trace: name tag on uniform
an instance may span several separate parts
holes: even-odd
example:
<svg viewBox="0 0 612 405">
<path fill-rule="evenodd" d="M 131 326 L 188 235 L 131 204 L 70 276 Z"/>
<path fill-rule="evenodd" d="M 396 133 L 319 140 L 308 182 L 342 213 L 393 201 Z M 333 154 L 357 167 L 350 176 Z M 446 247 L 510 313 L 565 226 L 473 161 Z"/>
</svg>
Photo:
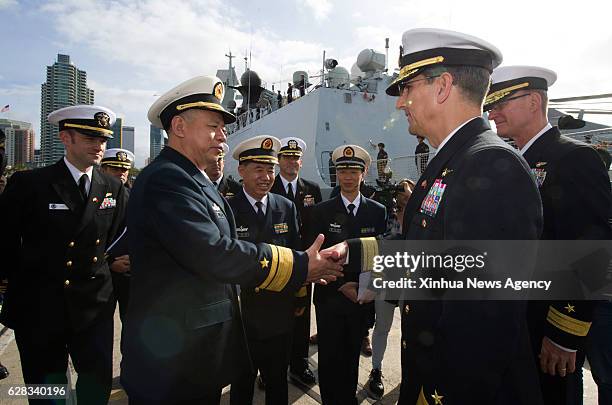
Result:
<svg viewBox="0 0 612 405">
<path fill-rule="evenodd" d="M 422 202 L 420 209 L 421 213 L 434 217 L 437 213 L 444 193 L 447 185 L 442 182 L 444 181 L 440 178 L 435 180 L 434 184 L 432 186 L 429 190 L 428 193 Z"/>
<path fill-rule="evenodd" d="M 274 230 L 276 234 L 279 234 L 286 233 L 289 231 L 287 223 L 282 223 L 278 224 L 274 224 Z"/>
<path fill-rule="evenodd" d="M 328 225 L 330 226 L 329 227 L 328 231 L 332 233 L 341 233 L 342 231 L 342 227 L 340 224 L 332 223 Z"/>
<path fill-rule="evenodd" d="M 247 238 L 250 236 L 249 229 L 248 227 L 241 226 L 238 228 L 236 228 L 237 236 L 240 238 Z"/>
<path fill-rule="evenodd" d="M 69 210 L 68 206 L 64 204 L 58 203 L 50 203 L 49 206 L 49 210 Z"/>
<path fill-rule="evenodd" d="M 365 227 L 360 229 L 360 233 L 363 234 L 373 233 L 375 232 L 375 228 L 373 227 Z"/>
</svg>

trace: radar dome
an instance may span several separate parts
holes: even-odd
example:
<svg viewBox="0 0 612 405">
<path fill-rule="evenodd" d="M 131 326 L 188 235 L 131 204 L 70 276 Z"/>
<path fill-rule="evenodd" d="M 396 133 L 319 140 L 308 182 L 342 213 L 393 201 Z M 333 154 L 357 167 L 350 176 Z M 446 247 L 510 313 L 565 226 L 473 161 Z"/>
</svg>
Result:
<svg viewBox="0 0 612 405">
<path fill-rule="evenodd" d="M 359 77 L 364 78 L 364 73 L 357 65 L 357 63 L 354 63 L 351 68 L 350 74 L 351 80 L 357 80 Z"/>
<path fill-rule="evenodd" d="M 243 74 L 240 79 L 241 86 L 248 87 L 260 87 L 261 85 L 261 80 L 257 73 L 256 72 L 251 70 L 246 70 Z"/>
<path fill-rule="evenodd" d="M 349 73 L 347 69 L 340 66 L 338 66 L 333 69 L 329 70 L 327 75 L 330 87 L 338 87 L 347 84 L 349 81 Z"/>
<path fill-rule="evenodd" d="M 381 71 L 385 69 L 385 55 L 377 52 L 372 49 L 363 49 L 359 54 L 357 58 L 357 66 L 364 72 Z"/>
</svg>

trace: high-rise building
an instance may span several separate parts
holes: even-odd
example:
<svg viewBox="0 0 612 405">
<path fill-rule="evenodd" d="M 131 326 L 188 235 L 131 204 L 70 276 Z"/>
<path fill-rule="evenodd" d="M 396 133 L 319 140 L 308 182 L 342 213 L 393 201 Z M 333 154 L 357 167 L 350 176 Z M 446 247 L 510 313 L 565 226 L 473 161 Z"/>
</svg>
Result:
<svg viewBox="0 0 612 405">
<path fill-rule="evenodd" d="M 150 125 L 150 160 L 152 161 L 158 156 L 162 149 L 164 145 L 164 141 L 163 130 L 152 125 Z"/>
<path fill-rule="evenodd" d="M 6 133 L 6 140 L 5 147 L 7 159 L 7 165 L 14 166 L 24 166 L 33 162 L 34 158 L 34 143 L 35 135 L 31 123 L 13 120 L 4 119 L 0 119 L 0 128 Z"/>
<path fill-rule="evenodd" d="M 79 104 L 94 104 L 94 91 L 87 87 L 87 75 L 85 71 L 77 69 L 70 59 L 69 55 L 58 54 L 56 63 L 47 67 L 46 82 L 41 85 L 41 147 L 43 164 L 48 165 L 54 163 L 64 155 L 64 148 L 58 137 L 58 127 L 49 123 L 47 117 L 51 112 L 64 107 Z"/>
<path fill-rule="evenodd" d="M 123 126 L 122 129 L 122 140 L 121 147 L 130 151 L 135 154 L 134 141 L 135 137 L 135 128 L 132 126 Z"/>
<path fill-rule="evenodd" d="M 106 149 L 117 148 L 122 148 L 123 140 L 123 131 L 122 133 L 123 128 L 122 123 L 123 125 L 123 118 L 117 117 L 115 122 L 111 129 L 112 129 L 113 133 L 113 139 L 108 139 Z"/>
</svg>

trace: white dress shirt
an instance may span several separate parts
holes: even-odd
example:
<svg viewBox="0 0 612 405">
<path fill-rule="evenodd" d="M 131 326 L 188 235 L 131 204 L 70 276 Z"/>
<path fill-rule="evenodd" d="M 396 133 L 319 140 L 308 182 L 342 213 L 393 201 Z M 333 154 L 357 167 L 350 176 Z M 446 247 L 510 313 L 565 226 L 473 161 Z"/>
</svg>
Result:
<svg viewBox="0 0 612 405">
<path fill-rule="evenodd" d="M 84 173 L 86 176 L 86 186 L 85 184 L 87 194 L 89 194 L 93 172 L 93 166 L 89 167 L 86 172 L 82 172 L 71 163 L 70 163 L 68 159 L 64 155 L 64 161 L 70 172 L 78 187 L 79 185 L 79 180 Z"/>
<path fill-rule="evenodd" d="M 265 195 L 261 200 L 257 200 L 248 194 L 244 188 L 243 189 L 244 193 L 247 199 L 253 208 L 256 214 L 258 210 L 256 203 L 256 202 L 261 201 L 262 205 L 262 210 L 265 216 L 267 209 L 267 204 L 268 194 Z"/>
</svg>

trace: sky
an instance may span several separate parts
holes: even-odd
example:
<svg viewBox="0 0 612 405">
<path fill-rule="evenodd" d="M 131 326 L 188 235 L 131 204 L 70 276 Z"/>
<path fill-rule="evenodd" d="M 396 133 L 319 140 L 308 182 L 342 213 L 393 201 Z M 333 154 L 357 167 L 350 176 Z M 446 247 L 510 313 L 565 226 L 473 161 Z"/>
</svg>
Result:
<svg viewBox="0 0 612 405">
<path fill-rule="evenodd" d="M 358 0 L 287 0 L 281 1 L 189 0 L 41 0 L 36 1 L 0 0 L 0 107 L 9 104 L 11 109 L 0 117 L 31 122 L 36 130 L 38 148 L 40 129 L 40 87 L 45 82 L 46 66 L 54 64 L 58 53 L 69 54 L 74 64 L 88 74 L 88 86 L 95 91 L 95 103 L 109 107 L 124 119 L 124 125 L 135 127 L 136 166 L 142 167 L 149 154 L 149 124 L 145 114 L 159 95 L 185 80 L 197 75 L 214 75 L 217 69 L 227 69 L 226 53 L 232 51 L 238 76 L 245 71 L 244 56 L 250 54 L 250 65 L 267 85 L 285 90 L 293 71 L 305 70 L 314 76 L 321 65 L 323 51 L 349 70 L 361 50 L 371 48 L 384 53 L 385 37 L 390 39 L 389 68 L 396 68 L 402 32 L 414 28 L 444 28 L 463 32 L 480 37 L 497 46 L 503 52 L 505 65 L 514 64 L 544 66 L 558 72 L 558 82 L 548 90 L 550 98 L 612 93 L 612 31 L 609 20 L 612 6 L 601 0 L 566 1 L 516 0 L 504 2 L 467 0 L 386 0 L 377 2 Z M 586 116 L 588 120 L 612 124 L 612 119 L 607 116 Z"/>
</svg>

